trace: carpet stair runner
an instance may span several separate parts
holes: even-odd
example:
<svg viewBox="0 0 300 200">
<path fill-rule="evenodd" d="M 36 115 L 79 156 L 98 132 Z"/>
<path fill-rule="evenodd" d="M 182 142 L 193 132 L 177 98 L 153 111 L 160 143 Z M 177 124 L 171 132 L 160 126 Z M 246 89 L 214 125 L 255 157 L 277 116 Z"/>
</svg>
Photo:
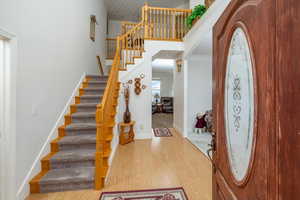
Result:
<svg viewBox="0 0 300 200">
<path fill-rule="evenodd" d="M 65 125 L 59 128 L 59 137 L 51 142 L 51 152 L 41 160 L 42 170 L 30 183 L 30 187 L 31 193 L 42 193 L 84 189 L 94 189 L 94 183 L 95 158 L 96 142 L 96 120 L 95 122 L 96 107 L 100 102 L 105 89 L 108 77 L 106 76 L 87 75 L 87 76 L 79 91 L 79 95 L 75 99 L 75 104 L 71 106 L 71 114 L 65 116 Z"/>
</svg>

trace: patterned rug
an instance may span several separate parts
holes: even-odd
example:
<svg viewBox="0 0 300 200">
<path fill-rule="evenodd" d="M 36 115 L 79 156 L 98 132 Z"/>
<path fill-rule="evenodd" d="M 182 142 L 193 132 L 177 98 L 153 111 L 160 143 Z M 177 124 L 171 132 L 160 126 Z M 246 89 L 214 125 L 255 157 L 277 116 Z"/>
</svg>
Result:
<svg viewBox="0 0 300 200">
<path fill-rule="evenodd" d="M 171 188 L 167 189 L 163 189 L 149 190 L 131 191 L 111 192 L 103 192 L 100 197 L 100 200 L 188 200 L 188 199 L 185 192 L 183 188 Z"/>
<path fill-rule="evenodd" d="M 158 137 L 169 137 L 173 136 L 171 132 L 168 128 L 154 128 L 153 131 L 155 136 Z"/>
</svg>

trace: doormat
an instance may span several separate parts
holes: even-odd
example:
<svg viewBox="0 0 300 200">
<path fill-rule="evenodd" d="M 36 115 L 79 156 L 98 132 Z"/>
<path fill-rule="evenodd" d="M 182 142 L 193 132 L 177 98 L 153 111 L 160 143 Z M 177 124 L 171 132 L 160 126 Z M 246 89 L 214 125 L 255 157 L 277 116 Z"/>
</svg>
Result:
<svg viewBox="0 0 300 200">
<path fill-rule="evenodd" d="M 154 128 L 153 131 L 155 136 L 158 137 L 169 137 L 173 136 L 171 132 L 168 128 Z"/>
<path fill-rule="evenodd" d="M 146 190 L 128 191 L 108 192 L 103 192 L 100 197 L 100 200 L 188 200 L 187 196 L 183 188 L 179 188 L 174 188 L 162 189 Z"/>
</svg>

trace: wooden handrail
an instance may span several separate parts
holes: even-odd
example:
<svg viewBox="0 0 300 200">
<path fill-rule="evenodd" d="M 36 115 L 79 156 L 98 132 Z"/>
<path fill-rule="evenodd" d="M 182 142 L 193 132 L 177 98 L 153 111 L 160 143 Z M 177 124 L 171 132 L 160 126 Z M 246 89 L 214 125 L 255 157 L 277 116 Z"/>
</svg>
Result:
<svg viewBox="0 0 300 200">
<path fill-rule="evenodd" d="M 205 4 L 206 8 L 208 8 L 213 4 L 215 0 L 205 0 Z"/>
<path fill-rule="evenodd" d="M 108 170 L 108 159 L 110 155 L 111 151 L 110 143 L 113 137 L 113 130 L 115 123 L 115 118 L 118 100 L 120 85 L 119 80 L 119 63 L 120 65 L 119 45 L 117 45 L 116 53 L 104 93 L 101 102 L 97 107 L 96 114 L 96 122 L 97 126 L 96 137 L 96 142 L 95 165 L 95 189 L 99 190 L 104 187 L 105 178 Z"/>
<path fill-rule="evenodd" d="M 104 76 L 104 72 L 103 67 L 101 61 L 100 56 L 96 56 L 99 68 L 100 73 L 103 77 Z"/>
<path fill-rule="evenodd" d="M 180 12 L 186 12 L 190 13 L 191 11 L 191 9 L 184 9 L 172 8 L 168 8 L 156 7 L 148 6 L 148 9 L 157 10 L 171 11 Z M 146 4 L 145 6 L 147 6 Z"/>
</svg>

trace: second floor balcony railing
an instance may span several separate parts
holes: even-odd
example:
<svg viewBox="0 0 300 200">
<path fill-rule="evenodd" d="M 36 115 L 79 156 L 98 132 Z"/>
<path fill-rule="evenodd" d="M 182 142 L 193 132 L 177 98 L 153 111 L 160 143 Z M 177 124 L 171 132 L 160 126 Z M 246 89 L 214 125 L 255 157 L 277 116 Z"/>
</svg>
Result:
<svg viewBox="0 0 300 200">
<path fill-rule="evenodd" d="M 107 58 L 111 59 L 115 57 L 115 53 L 119 44 L 120 68 L 126 69 L 126 65 L 134 63 L 134 58 L 138 58 L 141 57 L 144 50 L 144 40 L 153 40 L 176 41 L 182 41 L 188 30 L 186 23 L 186 18 L 190 15 L 191 11 L 190 9 L 162 8 L 156 7 L 151 7 L 146 4 L 142 9 L 142 18 L 141 22 L 137 23 L 131 22 L 122 22 L 122 35 L 115 39 L 111 38 L 107 39 Z"/>
<path fill-rule="evenodd" d="M 189 9 L 163 8 L 157 7 L 151 7 L 146 4 L 142 9 L 142 19 L 145 24 L 145 39 L 160 40 L 181 41 L 188 31 L 188 28 L 186 24 L 186 19 L 192 11 Z"/>
</svg>

